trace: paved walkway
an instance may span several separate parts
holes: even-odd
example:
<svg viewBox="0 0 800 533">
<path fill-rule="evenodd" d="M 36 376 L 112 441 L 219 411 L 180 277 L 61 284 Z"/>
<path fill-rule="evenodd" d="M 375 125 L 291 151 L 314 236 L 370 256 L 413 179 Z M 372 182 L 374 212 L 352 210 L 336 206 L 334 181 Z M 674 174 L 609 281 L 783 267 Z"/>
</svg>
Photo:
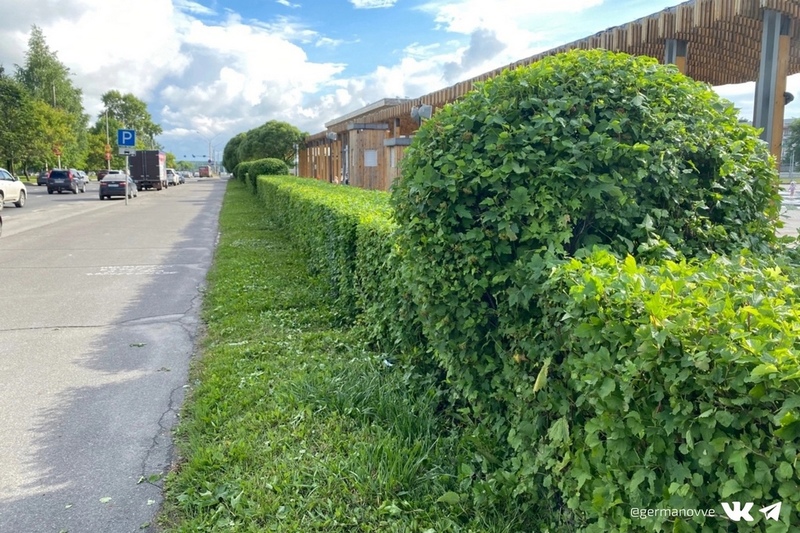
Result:
<svg viewBox="0 0 800 533">
<path fill-rule="evenodd" d="M 781 195 L 783 199 L 783 203 L 782 218 L 784 222 L 784 227 L 777 232 L 781 235 L 797 235 L 800 228 L 800 187 L 791 198 L 787 190 L 782 190 Z"/>
</svg>

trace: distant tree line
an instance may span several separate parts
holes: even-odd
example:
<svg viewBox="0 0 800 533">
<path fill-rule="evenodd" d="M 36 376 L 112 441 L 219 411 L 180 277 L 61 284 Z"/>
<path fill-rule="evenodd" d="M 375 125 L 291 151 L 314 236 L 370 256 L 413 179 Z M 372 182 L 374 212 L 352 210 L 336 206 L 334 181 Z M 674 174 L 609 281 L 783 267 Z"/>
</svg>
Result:
<svg viewBox="0 0 800 533">
<path fill-rule="evenodd" d="M 30 170 L 41 170 L 55 167 L 60 157 L 61 166 L 85 169 L 106 168 L 106 144 L 110 148 L 112 169 L 124 167 L 124 158 L 118 155 L 115 131 L 120 128 L 137 130 L 137 149 L 161 148 L 154 139 L 164 131 L 158 124 L 154 123 L 145 103 L 132 95 L 111 89 L 102 96 L 103 108 L 93 125 L 83 106 L 83 91 L 74 85 L 71 72 L 48 47 L 42 29 L 33 25 L 23 65 L 16 65 L 13 74 L 0 65 L 0 163 L 13 173 L 26 173 Z"/>
<path fill-rule="evenodd" d="M 237 165 L 242 162 L 251 161 L 267 158 L 275 158 L 285 162 L 290 168 L 293 164 L 298 144 L 302 143 L 308 134 L 285 122 L 271 120 L 260 126 L 238 134 L 229 140 L 223 151 L 223 166 L 229 171 L 234 172 Z"/>
</svg>

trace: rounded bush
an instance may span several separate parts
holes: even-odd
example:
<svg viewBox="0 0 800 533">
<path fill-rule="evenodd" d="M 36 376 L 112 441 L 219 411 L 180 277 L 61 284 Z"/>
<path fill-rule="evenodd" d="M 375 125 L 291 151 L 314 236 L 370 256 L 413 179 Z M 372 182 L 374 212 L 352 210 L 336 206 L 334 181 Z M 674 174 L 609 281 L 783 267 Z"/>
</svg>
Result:
<svg viewBox="0 0 800 533">
<path fill-rule="evenodd" d="M 411 236 L 431 235 L 430 230 L 442 230 L 448 239 L 485 244 L 501 262 L 516 256 L 521 249 L 547 247 L 572 255 L 579 247 L 605 243 L 615 250 L 636 255 L 648 251 L 657 240 L 689 256 L 708 251 L 721 252 L 773 239 L 778 216 L 778 179 L 765 144 L 757 139 L 756 130 L 738 121 L 736 109 L 709 88 L 650 58 L 593 50 L 575 51 L 546 58 L 530 66 L 507 71 L 483 84 L 463 99 L 442 109 L 420 129 L 404 160 L 404 173 L 394 196 L 400 219 L 415 219 L 405 227 Z"/>
<path fill-rule="evenodd" d="M 258 175 L 287 175 L 289 172 L 288 165 L 283 160 L 275 158 L 264 158 L 262 159 L 258 159 L 251 162 L 250 172 L 254 172 Z"/>
<path fill-rule="evenodd" d="M 779 214 L 778 176 L 765 145 L 751 126 L 739 122 L 735 108 L 706 86 L 655 60 L 599 50 L 579 50 L 548 57 L 529 66 L 503 72 L 454 103 L 441 109 L 419 129 L 403 160 L 402 175 L 391 192 L 398 227 L 398 246 L 404 251 L 402 270 L 419 313 L 421 325 L 437 363 L 446 370 L 448 383 L 456 398 L 469 406 L 473 416 L 501 437 L 511 430 L 505 414 L 518 396 L 506 376 L 527 359 L 514 351 L 514 332 L 497 310 L 524 304 L 533 323 L 540 319 L 529 278 L 531 264 L 538 258 L 580 256 L 597 244 L 620 256 L 631 254 L 643 261 L 733 253 L 743 247 L 766 252 L 774 241 Z M 548 261 L 543 261 L 541 274 L 546 277 Z"/>
<path fill-rule="evenodd" d="M 258 160 L 244 161 L 238 164 L 236 168 L 236 176 L 239 177 L 249 184 L 252 192 L 257 192 L 257 180 L 258 176 L 267 175 L 287 175 L 289 172 L 288 166 L 284 161 L 274 158 L 263 158 Z"/>
</svg>

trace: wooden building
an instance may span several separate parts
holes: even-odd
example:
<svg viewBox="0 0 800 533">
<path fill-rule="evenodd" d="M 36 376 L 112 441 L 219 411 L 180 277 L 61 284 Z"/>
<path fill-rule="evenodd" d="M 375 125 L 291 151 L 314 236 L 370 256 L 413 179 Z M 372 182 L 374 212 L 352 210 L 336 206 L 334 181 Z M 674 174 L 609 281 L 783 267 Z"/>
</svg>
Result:
<svg viewBox="0 0 800 533">
<path fill-rule="evenodd" d="M 763 130 L 762 138 L 769 144 L 776 159 L 780 160 L 787 75 L 800 73 L 800 0 L 691 0 L 670 8 L 518 61 L 415 99 L 385 99 L 325 124 L 327 130 L 308 137 L 300 152 L 300 175 L 320 179 L 332 179 L 334 175 L 352 185 L 373 189 L 387 189 L 397 176 L 397 165 L 419 122 L 411 117 L 412 109 L 423 104 L 431 105 L 434 111 L 466 94 L 475 84 L 500 74 L 503 70 L 531 64 L 547 56 L 575 49 L 604 49 L 654 57 L 665 63 L 673 63 L 688 76 L 715 86 L 756 81 L 753 124 Z"/>
</svg>

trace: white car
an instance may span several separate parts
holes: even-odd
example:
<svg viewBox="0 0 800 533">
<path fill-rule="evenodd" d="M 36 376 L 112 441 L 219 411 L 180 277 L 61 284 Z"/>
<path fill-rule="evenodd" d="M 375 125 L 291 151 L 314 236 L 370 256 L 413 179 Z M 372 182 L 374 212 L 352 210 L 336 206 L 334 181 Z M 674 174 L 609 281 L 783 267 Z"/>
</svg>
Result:
<svg viewBox="0 0 800 533">
<path fill-rule="evenodd" d="M 166 169 L 168 185 L 171 186 L 179 185 L 180 181 L 178 173 L 174 169 L 168 168 Z"/>
<path fill-rule="evenodd" d="M 16 207 L 23 207 L 27 199 L 27 190 L 24 184 L 17 178 L 10 174 L 7 170 L 0 168 L 0 211 L 6 202 L 13 202 Z"/>
</svg>

